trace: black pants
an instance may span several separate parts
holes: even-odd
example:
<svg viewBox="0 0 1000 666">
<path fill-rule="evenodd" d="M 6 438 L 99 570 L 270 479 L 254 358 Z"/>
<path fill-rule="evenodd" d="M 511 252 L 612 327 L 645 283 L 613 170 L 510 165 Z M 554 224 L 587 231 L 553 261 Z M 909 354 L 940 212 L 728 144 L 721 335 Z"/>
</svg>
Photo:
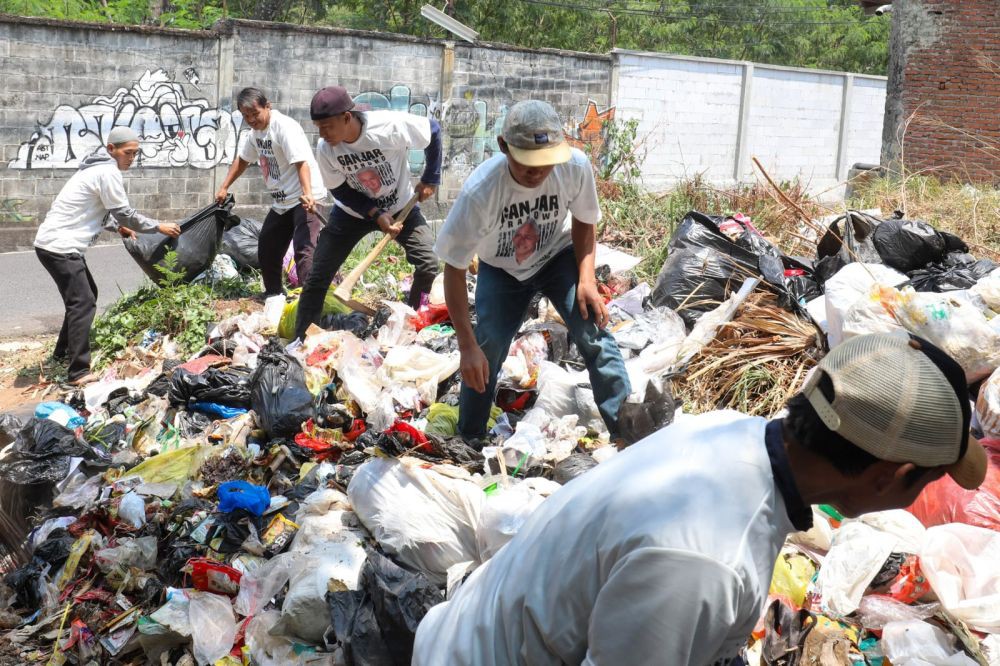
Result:
<svg viewBox="0 0 1000 666">
<path fill-rule="evenodd" d="M 356 218 L 335 207 L 330 217 L 330 221 L 320 234 L 311 271 L 305 283 L 299 303 L 295 332 L 296 338 L 302 338 L 309 325 L 318 321 L 321 315 L 324 299 L 334 276 L 353 249 L 364 236 L 379 230 L 376 223 Z M 415 309 L 419 307 L 422 294 L 429 292 L 438 272 L 438 261 L 433 249 L 433 239 L 431 231 L 419 209 L 415 207 L 404 221 L 403 229 L 395 239 L 404 249 L 407 261 L 414 267 L 413 283 L 407 303 Z"/>
<path fill-rule="evenodd" d="M 53 356 L 68 358 L 68 378 L 72 381 L 89 373 L 91 360 L 89 339 L 91 326 L 95 317 L 98 291 L 94 280 L 82 255 L 77 253 L 61 254 L 51 252 L 35 247 L 36 254 L 42 264 L 54 280 L 64 302 L 65 313 Z"/>
<path fill-rule="evenodd" d="M 290 242 L 294 244 L 294 256 L 299 283 L 303 285 L 311 270 L 314 251 L 322 225 L 321 219 L 315 213 L 309 213 L 300 204 L 282 214 L 270 209 L 264 220 L 259 237 L 258 246 L 258 255 L 266 296 L 283 294 L 282 269 L 282 262 Z"/>
</svg>

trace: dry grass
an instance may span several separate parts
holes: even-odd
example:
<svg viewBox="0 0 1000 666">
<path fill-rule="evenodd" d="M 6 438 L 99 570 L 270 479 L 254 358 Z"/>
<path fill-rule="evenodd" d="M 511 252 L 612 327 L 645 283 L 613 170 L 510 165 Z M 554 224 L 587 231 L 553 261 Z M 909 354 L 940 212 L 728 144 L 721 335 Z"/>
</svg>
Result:
<svg viewBox="0 0 1000 666">
<path fill-rule="evenodd" d="M 808 321 L 779 307 L 773 294 L 753 293 L 733 320 L 722 327 L 714 340 L 693 359 L 686 374 L 674 380 L 674 393 L 684 401 L 686 411 L 699 412 L 721 408 L 731 408 L 748 414 L 769 416 L 781 409 L 785 402 L 800 385 L 804 376 L 822 354 L 815 327 Z"/>
</svg>

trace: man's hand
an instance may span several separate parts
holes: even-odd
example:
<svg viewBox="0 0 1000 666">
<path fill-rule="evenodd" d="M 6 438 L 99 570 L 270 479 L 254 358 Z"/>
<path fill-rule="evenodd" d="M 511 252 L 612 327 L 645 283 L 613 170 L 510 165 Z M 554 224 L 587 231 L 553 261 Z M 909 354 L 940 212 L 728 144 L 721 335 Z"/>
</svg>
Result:
<svg viewBox="0 0 1000 666">
<path fill-rule="evenodd" d="M 608 312 L 604 302 L 598 291 L 595 283 L 590 281 L 580 281 L 577 286 L 576 297 L 579 309 L 584 320 L 589 319 L 591 310 L 595 316 L 595 322 L 600 328 L 604 328 L 607 324 L 609 320 Z"/>
<path fill-rule="evenodd" d="M 228 194 L 228 187 L 222 187 L 215 193 L 215 200 L 218 204 L 222 204 L 226 198 Z"/>
<path fill-rule="evenodd" d="M 118 232 L 121 237 L 127 239 L 136 239 L 136 232 L 129 228 L 122 225 L 119 225 L 117 229 Z"/>
<path fill-rule="evenodd" d="M 418 202 L 422 202 L 433 196 L 438 186 L 421 182 L 415 187 L 415 191 L 418 196 Z"/>
<path fill-rule="evenodd" d="M 179 237 L 181 233 L 181 229 L 179 225 L 175 223 L 163 223 L 158 226 L 158 231 L 162 234 L 175 238 Z"/>
<path fill-rule="evenodd" d="M 396 222 L 392 216 L 388 213 L 382 213 L 376 220 L 378 226 L 380 230 L 394 238 L 403 230 L 403 222 Z"/>
<path fill-rule="evenodd" d="M 478 344 L 474 344 L 460 350 L 460 369 L 462 378 L 466 385 L 478 393 L 485 393 L 489 376 L 489 363 Z"/>
<path fill-rule="evenodd" d="M 316 213 L 316 203 L 314 199 L 311 194 L 304 194 L 299 197 L 300 201 L 306 211 L 310 213 Z"/>
</svg>

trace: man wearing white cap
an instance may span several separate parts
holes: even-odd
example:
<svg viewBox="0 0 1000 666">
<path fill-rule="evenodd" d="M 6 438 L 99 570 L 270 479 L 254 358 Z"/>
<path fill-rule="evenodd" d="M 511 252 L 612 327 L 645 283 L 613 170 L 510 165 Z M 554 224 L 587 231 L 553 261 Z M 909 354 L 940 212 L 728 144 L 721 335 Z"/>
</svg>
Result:
<svg viewBox="0 0 1000 666">
<path fill-rule="evenodd" d="M 831 350 L 801 392 L 789 401 L 785 418 L 772 420 L 725 411 L 686 417 L 630 447 L 555 493 L 529 518 L 514 539 L 471 575 L 450 601 L 432 608 L 417 629 L 413 663 L 487 666 L 503 664 L 669 664 L 673 666 L 729 665 L 745 644 L 764 608 L 776 558 L 788 533 L 812 527 L 811 504 L 831 504 L 848 516 L 909 506 L 927 484 L 947 473 L 964 488 L 976 489 L 986 476 L 987 458 L 982 446 L 969 436 L 971 409 L 963 370 L 953 359 L 924 340 L 883 334 L 856 337 Z"/>
<path fill-rule="evenodd" d="M 513 105 L 507 114 L 498 143 L 502 153 L 483 163 L 468 177 L 437 238 L 434 250 L 446 264 L 444 285 L 448 310 L 456 331 L 461 355 L 461 385 L 458 431 L 468 441 L 482 440 L 496 389 L 497 376 L 534 296 L 540 291 L 558 311 L 587 366 L 597 406 L 612 436 L 617 436 L 618 410 L 630 393 L 629 379 L 616 341 L 605 329 L 609 315 L 597 288 L 595 276 L 596 226 L 601 217 L 592 167 L 586 155 L 566 143 L 560 119 L 553 108 L 545 102 L 530 99 Z M 466 286 L 466 268 L 476 254 L 480 261 L 475 301 L 478 325 L 472 330 Z"/>
<path fill-rule="evenodd" d="M 96 311 L 97 287 L 84 259 L 85 250 L 97 239 L 108 219 L 123 237 L 134 236 L 135 232 L 148 233 L 157 232 L 174 237 L 180 236 L 180 227 L 174 223 L 161 223 L 141 215 L 130 205 L 125 191 L 122 173 L 130 168 L 140 149 L 138 136 L 130 127 L 116 126 L 109 132 L 105 147 L 100 148 L 81 160 L 79 169 L 61 189 L 37 232 L 34 244 L 36 254 L 57 285 L 66 310 L 53 355 L 56 361 L 67 360 L 69 384 L 81 385 L 97 379 L 90 371 L 89 333 Z"/>
</svg>

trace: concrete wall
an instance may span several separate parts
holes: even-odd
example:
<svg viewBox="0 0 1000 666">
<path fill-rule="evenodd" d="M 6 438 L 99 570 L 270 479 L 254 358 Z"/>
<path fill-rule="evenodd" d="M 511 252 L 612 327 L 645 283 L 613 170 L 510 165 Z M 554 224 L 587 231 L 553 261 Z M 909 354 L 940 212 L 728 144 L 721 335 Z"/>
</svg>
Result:
<svg viewBox="0 0 1000 666">
<path fill-rule="evenodd" d="M 263 88 L 276 108 L 301 122 L 310 138 L 316 139 L 307 109 L 314 91 L 328 84 L 345 85 L 361 108 L 404 110 L 441 119 L 445 134 L 444 179 L 436 200 L 423 206 L 428 217 L 442 216 L 471 170 L 498 150 L 495 138 L 511 103 L 534 96 L 551 102 L 564 119 L 568 137 L 578 147 L 600 150 L 603 124 L 614 117 L 638 117 L 647 152 L 643 178 L 650 188 L 664 188 L 679 178 L 701 173 L 715 183 L 752 178 L 749 156 L 758 155 L 777 178 L 801 177 L 814 185 L 833 183 L 855 161 L 877 161 L 884 82 L 878 78 L 756 66 L 750 63 L 684 58 L 620 51 L 609 56 L 413 38 L 401 35 L 241 21 L 220 22 L 213 30 L 187 31 L 69 23 L 0 15 L 0 251 L 28 248 L 50 204 L 81 158 L 101 143 L 113 124 L 131 125 L 142 137 L 142 157 L 125 178 L 131 201 L 141 212 L 166 220 L 178 220 L 209 203 L 234 157 L 243 122 L 232 101 L 239 89 L 252 85 Z M 256 164 L 232 188 L 240 215 L 262 217 L 267 205 Z M 423 151 L 411 152 L 412 174 L 422 173 Z"/>
<path fill-rule="evenodd" d="M 1000 4 L 993 0 L 896 0 L 893 4 L 889 83 L 884 128 L 882 160 L 897 169 L 901 161 L 908 171 L 926 171 L 942 177 L 955 177 L 962 180 L 997 183 L 1000 170 L 1000 116 L 996 109 L 1000 88 Z"/>
<path fill-rule="evenodd" d="M 683 57 L 617 50 L 616 112 L 621 119 L 636 118 L 639 122 L 638 131 L 647 152 L 643 170 L 646 187 L 662 189 L 681 179 L 701 174 L 710 182 L 727 183 L 754 179 L 751 157 L 757 157 L 775 179 L 801 179 L 815 192 L 827 190 L 845 179 L 852 163 L 879 161 L 886 84 L 884 78 L 832 72 L 758 65 L 746 62 Z"/>
</svg>

